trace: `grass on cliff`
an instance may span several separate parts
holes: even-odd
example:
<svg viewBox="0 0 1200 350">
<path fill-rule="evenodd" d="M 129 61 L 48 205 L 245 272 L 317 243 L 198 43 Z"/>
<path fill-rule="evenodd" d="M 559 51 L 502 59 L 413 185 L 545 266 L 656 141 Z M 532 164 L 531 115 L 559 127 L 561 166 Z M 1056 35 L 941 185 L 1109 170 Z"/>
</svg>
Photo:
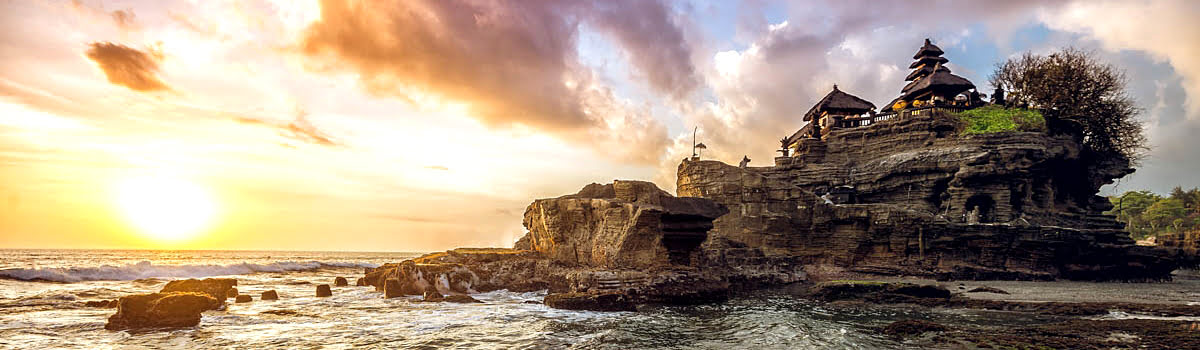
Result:
<svg viewBox="0 0 1200 350">
<path fill-rule="evenodd" d="M 965 124 L 962 134 L 982 134 L 1015 131 L 1033 132 L 1046 130 L 1046 122 L 1041 113 L 1035 110 L 1019 108 L 1007 108 L 997 105 L 986 106 L 962 112 L 956 114 Z"/>
</svg>

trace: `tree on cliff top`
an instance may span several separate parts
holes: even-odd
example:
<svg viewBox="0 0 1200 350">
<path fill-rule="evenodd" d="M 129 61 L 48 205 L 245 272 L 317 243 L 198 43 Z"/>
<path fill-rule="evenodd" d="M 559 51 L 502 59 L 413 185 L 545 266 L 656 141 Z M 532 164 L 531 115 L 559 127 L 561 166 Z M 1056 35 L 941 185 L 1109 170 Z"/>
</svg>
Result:
<svg viewBox="0 0 1200 350">
<path fill-rule="evenodd" d="M 1091 53 L 1072 48 L 1067 49 L 1044 56 L 1027 53 L 999 64 L 989 79 L 992 85 L 1005 90 L 1010 105 L 1039 109 L 1046 118 L 1049 131 L 1059 133 L 1068 133 L 1079 136 L 1086 148 L 1103 156 L 1120 156 L 1132 161 L 1140 159 L 1148 148 L 1142 125 L 1136 118 L 1141 111 L 1126 90 L 1126 79 L 1123 71 L 1095 58 Z"/>
</svg>

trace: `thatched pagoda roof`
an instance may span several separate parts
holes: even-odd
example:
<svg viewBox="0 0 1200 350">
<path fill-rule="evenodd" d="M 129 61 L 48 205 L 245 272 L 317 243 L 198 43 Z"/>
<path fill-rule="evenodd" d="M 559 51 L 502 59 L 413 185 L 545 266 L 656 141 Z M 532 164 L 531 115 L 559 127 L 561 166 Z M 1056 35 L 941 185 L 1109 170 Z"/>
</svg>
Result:
<svg viewBox="0 0 1200 350">
<path fill-rule="evenodd" d="M 945 52 L 937 46 L 932 44 L 928 38 L 926 38 L 923 45 L 917 52 L 913 57 L 914 60 L 921 58 L 923 56 L 941 56 Z"/>
<path fill-rule="evenodd" d="M 911 64 L 909 68 L 913 69 L 917 68 L 923 64 L 927 66 L 933 66 L 939 63 L 943 64 L 948 62 L 948 59 L 944 57 L 937 57 L 925 56 L 917 59 Z"/>
<path fill-rule="evenodd" d="M 901 98 L 906 99 L 916 96 L 928 91 L 933 91 L 940 94 L 951 95 L 956 95 L 964 91 L 975 88 L 975 86 L 968 80 L 959 76 L 952 74 L 947 70 L 942 70 L 940 66 L 935 68 L 933 73 L 918 80 L 909 85 Z"/>
<path fill-rule="evenodd" d="M 917 79 L 923 76 L 933 73 L 935 69 L 941 70 L 949 73 L 950 71 L 948 68 L 939 64 L 937 64 L 932 66 L 930 65 L 921 66 L 920 68 L 913 71 L 907 76 L 906 75 L 905 81 L 912 81 Z"/>
<path fill-rule="evenodd" d="M 818 102 L 804 115 L 803 120 L 807 121 L 811 120 L 820 115 L 821 111 L 840 112 L 851 114 L 857 114 L 866 113 L 876 108 L 871 102 L 841 91 L 834 85 L 833 90 Z"/>
</svg>

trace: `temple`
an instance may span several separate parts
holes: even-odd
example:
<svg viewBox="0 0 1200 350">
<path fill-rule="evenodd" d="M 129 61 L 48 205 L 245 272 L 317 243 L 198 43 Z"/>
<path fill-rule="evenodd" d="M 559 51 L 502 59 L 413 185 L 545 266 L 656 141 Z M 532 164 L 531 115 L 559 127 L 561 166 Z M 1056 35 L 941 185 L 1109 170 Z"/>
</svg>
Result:
<svg viewBox="0 0 1200 350">
<path fill-rule="evenodd" d="M 950 61 L 942 56 L 945 52 L 927 39 L 913 56 L 914 62 L 908 67 L 913 70 L 905 77 L 906 84 L 901 90 L 901 95 L 886 105 L 877 113 L 873 103 L 840 90 L 834 85 L 833 90 L 820 100 L 803 116 L 803 121 L 810 122 L 793 134 L 781 140 L 781 151 L 784 157 L 802 154 L 812 142 L 807 140 L 819 140 L 825 138 L 831 130 L 865 126 L 899 117 L 927 114 L 935 112 L 957 112 L 981 106 L 985 103 L 973 83 L 962 77 L 952 74 L 950 69 L 943 65 Z"/>
</svg>

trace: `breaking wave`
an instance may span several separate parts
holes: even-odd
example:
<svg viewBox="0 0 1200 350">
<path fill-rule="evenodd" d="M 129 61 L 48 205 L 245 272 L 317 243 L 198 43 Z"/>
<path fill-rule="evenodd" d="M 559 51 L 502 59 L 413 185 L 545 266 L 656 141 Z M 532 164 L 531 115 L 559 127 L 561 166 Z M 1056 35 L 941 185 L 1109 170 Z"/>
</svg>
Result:
<svg viewBox="0 0 1200 350">
<path fill-rule="evenodd" d="M 80 267 L 62 268 L 8 269 L 0 270 L 0 278 L 28 281 L 74 282 L 89 281 L 120 281 L 150 278 L 194 278 L 214 276 L 239 275 L 261 272 L 276 272 L 307 271 L 326 268 L 378 267 L 378 264 L 342 262 L 322 262 L 316 261 L 298 262 L 288 261 L 263 264 L 247 263 L 224 265 L 155 265 L 148 261 L 143 261 L 138 263 L 121 266 Z"/>
</svg>

